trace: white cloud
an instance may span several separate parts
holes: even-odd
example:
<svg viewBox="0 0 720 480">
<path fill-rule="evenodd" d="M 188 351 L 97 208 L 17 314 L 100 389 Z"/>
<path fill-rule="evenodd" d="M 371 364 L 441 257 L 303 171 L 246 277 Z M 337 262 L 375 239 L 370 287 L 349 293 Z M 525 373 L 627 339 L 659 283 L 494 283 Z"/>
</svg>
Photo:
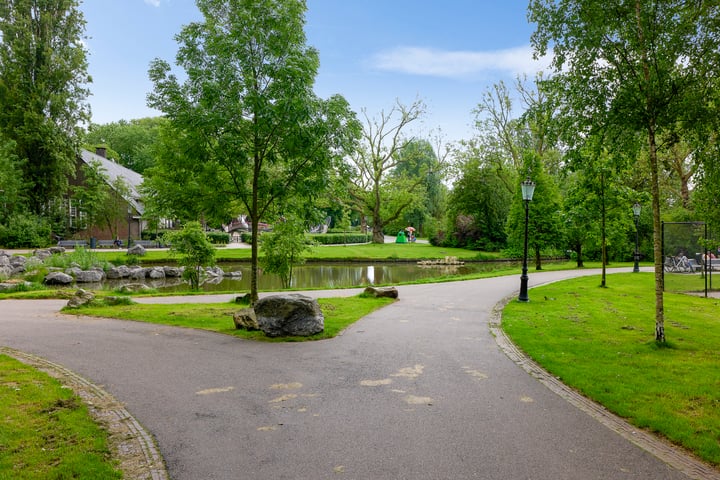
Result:
<svg viewBox="0 0 720 480">
<path fill-rule="evenodd" d="M 549 60 L 542 59 L 538 61 L 532 59 L 532 50 L 530 46 L 524 46 L 515 48 L 495 51 L 482 52 L 468 51 L 447 51 L 418 47 L 399 47 L 378 53 L 372 57 L 371 62 L 372 67 L 379 70 L 417 75 L 454 78 L 472 77 L 492 72 L 503 72 L 515 74 L 531 74 L 546 69 L 549 64 Z"/>
<path fill-rule="evenodd" d="M 149 6 L 159 7 L 161 2 L 161 0 L 144 0 L 146 4 L 151 5 Z"/>
</svg>

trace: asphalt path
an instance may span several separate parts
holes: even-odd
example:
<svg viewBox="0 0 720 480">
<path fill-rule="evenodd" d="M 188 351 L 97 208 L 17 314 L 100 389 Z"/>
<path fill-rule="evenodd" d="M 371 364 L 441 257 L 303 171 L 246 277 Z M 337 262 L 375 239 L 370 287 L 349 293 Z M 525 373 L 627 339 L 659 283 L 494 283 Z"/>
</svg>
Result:
<svg viewBox="0 0 720 480">
<path fill-rule="evenodd" d="M 504 277 L 471 281 L 398 287 L 400 301 L 360 320 L 335 339 L 315 342 L 274 344 L 253 342 L 213 333 L 134 322 L 57 314 L 65 301 L 0 301 L 0 343 L 61 364 L 104 388 L 125 404 L 128 411 L 155 437 L 172 480 L 221 479 L 603 479 L 683 479 L 687 477 L 583 413 L 522 370 L 500 350 L 489 330 L 490 314 L 496 303 L 519 288 L 519 277 Z M 576 276 L 578 272 L 530 273 L 530 285 Z M 307 292 L 318 297 L 355 293 L 351 291 Z M 226 296 L 203 297 L 203 301 L 226 300 Z"/>
</svg>

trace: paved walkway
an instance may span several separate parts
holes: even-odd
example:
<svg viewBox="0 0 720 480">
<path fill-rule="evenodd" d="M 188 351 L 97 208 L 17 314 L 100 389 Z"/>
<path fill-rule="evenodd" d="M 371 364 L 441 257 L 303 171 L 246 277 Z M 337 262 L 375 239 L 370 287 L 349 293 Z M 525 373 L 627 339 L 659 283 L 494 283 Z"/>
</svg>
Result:
<svg viewBox="0 0 720 480">
<path fill-rule="evenodd" d="M 326 341 L 290 344 L 256 343 L 212 333 L 132 322 L 59 315 L 63 301 L 1 301 L 0 344 L 47 358 L 106 388 L 155 436 L 172 479 L 532 479 L 684 479 L 688 477 L 595 420 L 522 370 L 499 348 L 489 329 L 494 305 L 519 287 L 519 278 L 503 277 L 463 282 L 399 287 L 400 301 L 355 323 L 341 337 Z M 531 273 L 531 285 L 579 275 L 575 272 Z M 332 291 L 310 293 L 316 296 L 347 294 Z"/>
</svg>

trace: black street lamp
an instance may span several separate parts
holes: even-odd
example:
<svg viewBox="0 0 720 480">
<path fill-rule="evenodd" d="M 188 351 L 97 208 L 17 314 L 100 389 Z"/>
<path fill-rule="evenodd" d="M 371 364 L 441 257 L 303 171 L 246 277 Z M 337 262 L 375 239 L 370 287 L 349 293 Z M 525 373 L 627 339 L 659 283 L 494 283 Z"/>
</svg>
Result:
<svg viewBox="0 0 720 480">
<path fill-rule="evenodd" d="M 128 218 L 128 229 L 127 248 L 131 247 L 130 246 L 131 238 L 131 227 L 132 215 L 133 211 L 132 207 L 129 203 L 127 206 Z"/>
<path fill-rule="evenodd" d="M 528 270 L 527 266 L 528 254 L 528 238 L 529 202 L 532 200 L 535 187 L 535 183 L 528 178 L 521 183 L 522 197 L 525 209 L 525 221 L 524 244 L 524 250 L 520 292 L 518 300 L 522 302 L 529 302 L 528 291 Z"/>
<path fill-rule="evenodd" d="M 641 212 L 641 205 L 636 202 L 632 207 L 634 218 L 635 225 L 636 229 L 636 238 L 634 256 L 634 265 L 633 272 L 636 273 L 640 271 L 639 266 L 639 256 L 640 258 L 639 249 L 639 231 L 638 229 L 639 219 Z"/>
</svg>

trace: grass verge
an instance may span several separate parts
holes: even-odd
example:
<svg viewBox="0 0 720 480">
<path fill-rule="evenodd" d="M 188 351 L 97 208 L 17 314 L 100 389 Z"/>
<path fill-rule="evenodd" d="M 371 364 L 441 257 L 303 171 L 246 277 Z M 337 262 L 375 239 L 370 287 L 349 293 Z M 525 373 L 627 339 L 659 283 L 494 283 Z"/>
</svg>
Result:
<svg viewBox="0 0 720 480">
<path fill-rule="evenodd" d="M 100 479 L 122 478 L 122 474 L 116 469 L 108 448 L 107 433 L 92 420 L 84 403 L 69 389 L 64 387 L 50 376 L 5 355 L 0 355 L 0 411 L 3 425 L 0 429 L 0 479 Z"/>
<path fill-rule="evenodd" d="M 547 370 L 567 384 L 637 426 L 659 434 L 684 447 L 711 464 L 720 466 L 720 377 L 717 370 L 720 363 L 720 324 L 717 320 L 720 300 L 665 293 L 665 325 L 668 342 L 661 346 L 654 341 L 654 279 L 651 273 L 614 274 L 608 278 L 608 288 L 600 288 L 596 277 L 587 277 L 560 282 L 532 289 L 530 303 L 510 302 L 503 311 L 502 327 L 517 345 Z"/>
<path fill-rule="evenodd" d="M 112 318 L 207 330 L 247 339 L 272 342 L 307 341 L 327 339 L 335 337 L 346 328 L 364 316 L 379 308 L 392 303 L 393 299 L 357 296 L 353 297 L 337 297 L 318 300 L 324 315 L 325 328 L 323 332 L 307 337 L 267 337 L 262 331 L 250 331 L 234 329 L 233 313 L 244 307 L 234 303 L 204 304 L 140 304 L 109 306 L 91 306 L 78 309 L 65 309 L 64 313 Z"/>
</svg>

